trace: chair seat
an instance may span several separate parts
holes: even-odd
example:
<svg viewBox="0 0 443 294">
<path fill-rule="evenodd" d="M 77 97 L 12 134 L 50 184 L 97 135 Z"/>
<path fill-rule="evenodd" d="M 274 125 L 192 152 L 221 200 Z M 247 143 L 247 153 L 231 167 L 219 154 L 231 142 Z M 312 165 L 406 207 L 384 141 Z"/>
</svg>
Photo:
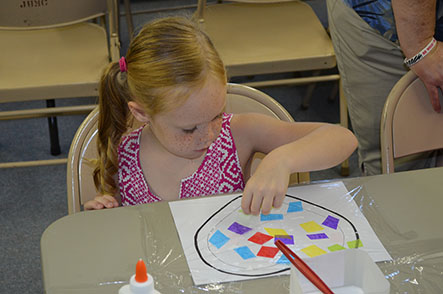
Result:
<svg viewBox="0 0 443 294">
<path fill-rule="evenodd" d="M 332 44 L 324 28 L 309 5 L 298 1 L 291 2 L 262 4 L 235 3 L 211 5 L 206 8 L 204 18 L 204 27 L 220 54 L 228 70 L 229 76 L 235 76 L 296 71 L 324 69 L 333 68 L 336 64 L 335 56 Z M 284 32 L 278 29 L 282 27 L 286 28 Z"/>
<path fill-rule="evenodd" d="M 0 102 L 7 102 L 56 98 L 97 96 L 97 85 L 103 69 L 109 62 L 108 42 L 104 28 L 92 23 L 82 23 L 61 28 L 28 31 L 12 30 L 0 30 L 1 47 L 0 64 Z M 9 56 L 21 56 L 13 59 Z M 28 44 L 33 44 L 31 48 Z"/>
</svg>

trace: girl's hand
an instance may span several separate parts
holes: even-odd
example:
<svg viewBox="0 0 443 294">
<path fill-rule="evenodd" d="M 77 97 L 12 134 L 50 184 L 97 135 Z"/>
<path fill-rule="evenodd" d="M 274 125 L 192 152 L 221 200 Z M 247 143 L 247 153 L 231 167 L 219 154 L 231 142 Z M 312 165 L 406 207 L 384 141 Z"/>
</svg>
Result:
<svg viewBox="0 0 443 294">
<path fill-rule="evenodd" d="M 261 209 L 263 214 L 268 214 L 273 206 L 277 208 L 281 207 L 288 187 L 290 174 L 296 172 L 307 172 L 330 168 L 343 162 L 357 148 L 357 139 L 349 130 L 337 125 L 322 123 L 286 122 L 275 119 L 265 115 L 264 114 L 239 114 L 232 117 L 231 127 L 239 156 L 244 167 L 256 152 L 267 154 L 246 184 L 242 199 L 242 210 L 247 214 L 259 214 Z"/>
<path fill-rule="evenodd" d="M 290 175 L 290 171 L 280 161 L 280 164 L 268 154 L 262 161 L 254 173 L 246 184 L 242 198 L 242 209 L 245 214 L 259 215 L 260 211 L 264 214 L 269 214 L 273 207 L 277 208 L 281 207 L 287 191 Z"/>
<path fill-rule="evenodd" d="M 94 200 L 87 201 L 84 205 L 84 210 L 97 210 L 107 208 L 112 208 L 120 206 L 118 202 L 113 196 L 109 195 L 97 195 L 94 199 Z"/>
</svg>

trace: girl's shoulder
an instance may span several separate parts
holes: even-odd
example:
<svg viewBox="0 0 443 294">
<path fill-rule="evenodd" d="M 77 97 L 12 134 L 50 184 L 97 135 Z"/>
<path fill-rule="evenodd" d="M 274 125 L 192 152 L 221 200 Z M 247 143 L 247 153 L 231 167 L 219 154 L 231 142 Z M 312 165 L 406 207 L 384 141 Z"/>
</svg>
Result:
<svg viewBox="0 0 443 294">
<path fill-rule="evenodd" d="M 241 113 L 239 114 L 232 114 L 230 121 L 230 127 L 232 135 L 236 145 L 239 156 L 241 161 L 244 162 L 248 161 L 250 157 L 255 151 L 260 144 L 259 143 L 263 140 L 268 140 L 266 133 L 262 133 L 266 128 L 266 123 L 268 118 L 273 119 L 268 116 L 262 114 L 254 113 Z"/>
<path fill-rule="evenodd" d="M 284 135 L 287 133 L 293 132 L 294 128 L 298 128 L 297 124 L 292 123 L 280 120 L 276 118 L 265 114 L 257 113 L 243 113 L 239 114 L 233 114 L 231 121 L 231 130 L 234 136 L 238 138 L 245 138 L 245 140 L 255 141 L 260 140 L 269 140 L 269 135 L 279 134 Z"/>
<path fill-rule="evenodd" d="M 237 114 L 231 114 L 230 119 L 230 125 L 231 131 L 235 139 L 239 140 L 239 138 L 249 140 L 251 136 L 255 136 L 260 129 L 263 125 L 263 116 L 268 117 L 262 114 L 252 113 L 239 113 Z"/>
<path fill-rule="evenodd" d="M 267 115 L 262 114 L 258 113 L 238 113 L 234 114 L 230 114 L 230 118 L 229 118 L 232 127 L 240 129 L 251 128 L 258 128 L 262 125 L 265 124 L 270 121 L 274 121 L 275 119 Z"/>
</svg>

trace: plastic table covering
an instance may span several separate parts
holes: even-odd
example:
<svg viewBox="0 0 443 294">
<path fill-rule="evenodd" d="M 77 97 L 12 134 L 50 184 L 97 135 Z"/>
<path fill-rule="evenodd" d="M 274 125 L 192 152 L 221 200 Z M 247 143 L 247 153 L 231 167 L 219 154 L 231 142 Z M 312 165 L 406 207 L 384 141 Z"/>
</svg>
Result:
<svg viewBox="0 0 443 294">
<path fill-rule="evenodd" d="M 289 293 L 289 276 L 285 275 L 238 282 L 208 284 L 203 286 L 194 286 L 167 201 L 158 203 L 98 211 L 83 212 L 61 218 L 49 226 L 43 234 L 41 241 L 41 258 L 45 290 L 47 294 L 64 293 L 118 293 L 118 289 L 125 284 L 134 272 L 134 266 L 139 257 L 150 263 L 146 266 L 150 274 L 154 276 L 157 290 L 164 293 Z M 441 293 L 443 289 L 443 216 L 442 210 L 443 204 L 443 168 L 430 169 L 367 177 L 351 178 L 343 181 L 354 200 L 369 222 L 377 235 L 392 257 L 392 261 L 377 263 L 391 285 L 391 293 Z"/>
</svg>

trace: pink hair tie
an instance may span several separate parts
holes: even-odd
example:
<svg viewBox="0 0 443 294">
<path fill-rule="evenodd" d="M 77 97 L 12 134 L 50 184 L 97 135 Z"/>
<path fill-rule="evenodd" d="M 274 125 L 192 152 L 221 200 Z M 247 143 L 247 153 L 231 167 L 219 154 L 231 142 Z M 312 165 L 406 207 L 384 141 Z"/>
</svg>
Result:
<svg viewBox="0 0 443 294">
<path fill-rule="evenodd" d="M 123 72 L 127 72 L 127 64 L 125 58 L 126 57 L 121 57 L 119 61 L 120 70 L 123 74 Z"/>
</svg>

